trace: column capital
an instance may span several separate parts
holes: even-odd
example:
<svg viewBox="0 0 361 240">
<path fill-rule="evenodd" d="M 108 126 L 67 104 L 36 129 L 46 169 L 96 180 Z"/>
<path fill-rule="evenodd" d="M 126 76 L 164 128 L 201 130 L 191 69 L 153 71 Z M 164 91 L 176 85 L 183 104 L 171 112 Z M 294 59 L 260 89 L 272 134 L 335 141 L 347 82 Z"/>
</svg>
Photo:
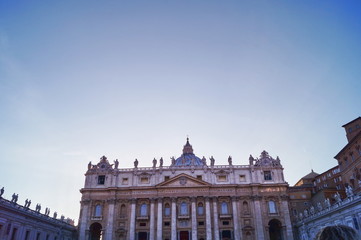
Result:
<svg viewBox="0 0 361 240">
<path fill-rule="evenodd" d="M 209 196 L 205 196 L 204 198 L 206 202 L 209 202 L 210 201 L 210 197 Z"/>
<path fill-rule="evenodd" d="M 191 202 L 196 202 L 197 197 L 193 197 L 195 196 L 191 197 Z"/>
<path fill-rule="evenodd" d="M 118 199 L 113 198 L 112 199 L 108 199 L 105 201 L 109 204 L 115 204 L 117 200 Z"/>
<path fill-rule="evenodd" d="M 163 201 L 163 197 L 158 197 L 156 198 L 158 202 L 162 202 Z"/>
<path fill-rule="evenodd" d="M 289 200 L 289 196 L 287 195 L 282 195 L 280 196 L 281 200 L 285 201 Z"/>
<path fill-rule="evenodd" d="M 156 199 L 157 198 L 150 198 L 150 202 L 153 203 L 155 203 Z"/>
<path fill-rule="evenodd" d="M 231 199 L 233 201 L 239 201 L 240 198 L 237 196 L 232 196 Z"/>
<path fill-rule="evenodd" d="M 90 204 L 91 200 L 89 199 L 84 199 L 80 201 L 81 204 L 86 205 Z"/>
<path fill-rule="evenodd" d="M 134 203 L 135 204 L 137 200 L 136 198 L 131 198 L 130 200 L 132 204 Z"/>
<path fill-rule="evenodd" d="M 171 199 L 172 203 L 175 202 L 176 202 L 177 198 L 176 197 L 172 197 Z"/>
<path fill-rule="evenodd" d="M 251 196 L 251 199 L 254 201 L 258 201 L 262 200 L 262 196 L 258 195 L 255 195 Z"/>
</svg>

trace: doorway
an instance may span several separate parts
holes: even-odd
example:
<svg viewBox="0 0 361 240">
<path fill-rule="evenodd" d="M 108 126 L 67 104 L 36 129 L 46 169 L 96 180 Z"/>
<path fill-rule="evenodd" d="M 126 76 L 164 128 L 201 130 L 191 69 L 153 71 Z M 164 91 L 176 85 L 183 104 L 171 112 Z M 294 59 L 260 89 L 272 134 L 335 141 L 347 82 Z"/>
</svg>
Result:
<svg viewBox="0 0 361 240">
<path fill-rule="evenodd" d="M 231 240 L 232 238 L 232 234 L 230 230 L 223 230 L 221 234 L 221 240 Z"/>
<path fill-rule="evenodd" d="M 189 240 L 189 231 L 180 231 L 179 236 L 180 236 L 180 240 Z"/>
<path fill-rule="evenodd" d="M 100 223 L 95 223 L 91 224 L 89 229 L 90 235 L 90 240 L 99 240 L 101 239 L 101 235 L 102 227 Z"/>
<path fill-rule="evenodd" d="M 148 237 L 147 234 L 148 236 L 147 232 L 138 232 L 138 240 L 147 240 L 148 238 Z"/>
<path fill-rule="evenodd" d="M 283 240 L 282 233 L 282 225 L 280 221 L 276 219 L 273 219 L 268 222 L 269 227 L 269 234 L 270 240 Z"/>
</svg>

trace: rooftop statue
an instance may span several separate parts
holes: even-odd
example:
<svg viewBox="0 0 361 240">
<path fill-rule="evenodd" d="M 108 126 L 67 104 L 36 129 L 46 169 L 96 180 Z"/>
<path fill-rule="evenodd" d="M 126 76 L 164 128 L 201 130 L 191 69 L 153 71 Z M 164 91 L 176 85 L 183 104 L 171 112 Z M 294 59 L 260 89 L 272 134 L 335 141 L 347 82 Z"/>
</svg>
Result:
<svg viewBox="0 0 361 240">
<path fill-rule="evenodd" d="M 210 157 L 211 166 L 214 166 L 215 162 L 215 158 L 214 160 L 213 156 Z"/>
<path fill-rule="evenodd" d="M 334 196 L 335 199 L 337 203 L 342 201 L 341 198 L 340 194 L 339 193 L 338 191 Z"/>
<path fill-rule="evenodd" d="M 232 166 L 232 158 L 233 157 L 229 156 L 228 161 L 229 165 Z"/>
<path fill-rule="evenodd" d="M 274 159 L 269 155 L 267 151 L 263 151 L 260 156 L 259 158 L 255 159 L 251 156 L 250 157 L 250 164 L 254 161 L 255 163 L 254 165 L 258 167 L 259 166 L 265 166 L 278 167 L 282 167 L 279 157 L 278 157 L 275 159 Z"/>
<path fill-rule="evenodd" d="M 118 159 L 117 158 L 114 162 L 115 169 L 118 169 L 119 163 Z"/>
</svg>

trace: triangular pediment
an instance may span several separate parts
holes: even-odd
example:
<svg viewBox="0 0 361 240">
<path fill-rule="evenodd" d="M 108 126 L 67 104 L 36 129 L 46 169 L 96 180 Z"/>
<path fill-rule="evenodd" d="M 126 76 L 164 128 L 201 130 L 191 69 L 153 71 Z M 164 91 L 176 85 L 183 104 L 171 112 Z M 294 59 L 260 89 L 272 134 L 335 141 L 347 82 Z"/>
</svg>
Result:
<svg viewBox="0 0 361 240">
<path fill-rule="evenodd" d="M 186 174 L 182 173 L 172 178 L 157 185 L 157 187 L 201 187 L 210 186 L 210 184 L 202 180 L 198 179 Z"/>
</svg>

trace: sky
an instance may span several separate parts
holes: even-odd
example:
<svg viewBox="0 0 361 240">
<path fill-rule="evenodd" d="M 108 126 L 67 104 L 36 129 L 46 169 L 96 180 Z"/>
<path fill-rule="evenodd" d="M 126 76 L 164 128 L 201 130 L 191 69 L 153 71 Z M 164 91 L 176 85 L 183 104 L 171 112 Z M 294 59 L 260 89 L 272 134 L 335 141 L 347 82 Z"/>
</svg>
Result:
<svg viewBox="0 0 361 240">
<path fill-rule="evenodd" d="M 119 168 L 132 167 L 135 158 L 139 159 L 139 167 L 151 166 L 153 158 L 163 157 L 165 166 L 170 164 L 170 156 L 179 157 L 188 135 L 196 156 L 214 157 L 217 164 L 227 164 L 228 155 L 232 156 L 234 165 L 246 165 L 250 154 L 257 158 L 264 149 L 274 158 L 280 157 L 286 180 L 291 186 L 312 170 L 321 173 L 338 164 L 334 157 L 347 143 L 342 125 L 360 116 L 361 88 L 361 1 L 212 1 L 144 1 L 96 0 L 78 1 L 0 0 L 0 187 L 6 188 L 3 197 L 10 199 L 13 193 L 19 193 L 19 203 L 23 204 L 26 198 L 31 199 L 34 208 L 37 202 L 51 209 L 50 216 L 55 211 L 78 221 L 81 195 L 79 191 L 83 186 L 88 162 L 97 163 L 103 154 L 111 161 L 119 159 Z"/>
</svg>

